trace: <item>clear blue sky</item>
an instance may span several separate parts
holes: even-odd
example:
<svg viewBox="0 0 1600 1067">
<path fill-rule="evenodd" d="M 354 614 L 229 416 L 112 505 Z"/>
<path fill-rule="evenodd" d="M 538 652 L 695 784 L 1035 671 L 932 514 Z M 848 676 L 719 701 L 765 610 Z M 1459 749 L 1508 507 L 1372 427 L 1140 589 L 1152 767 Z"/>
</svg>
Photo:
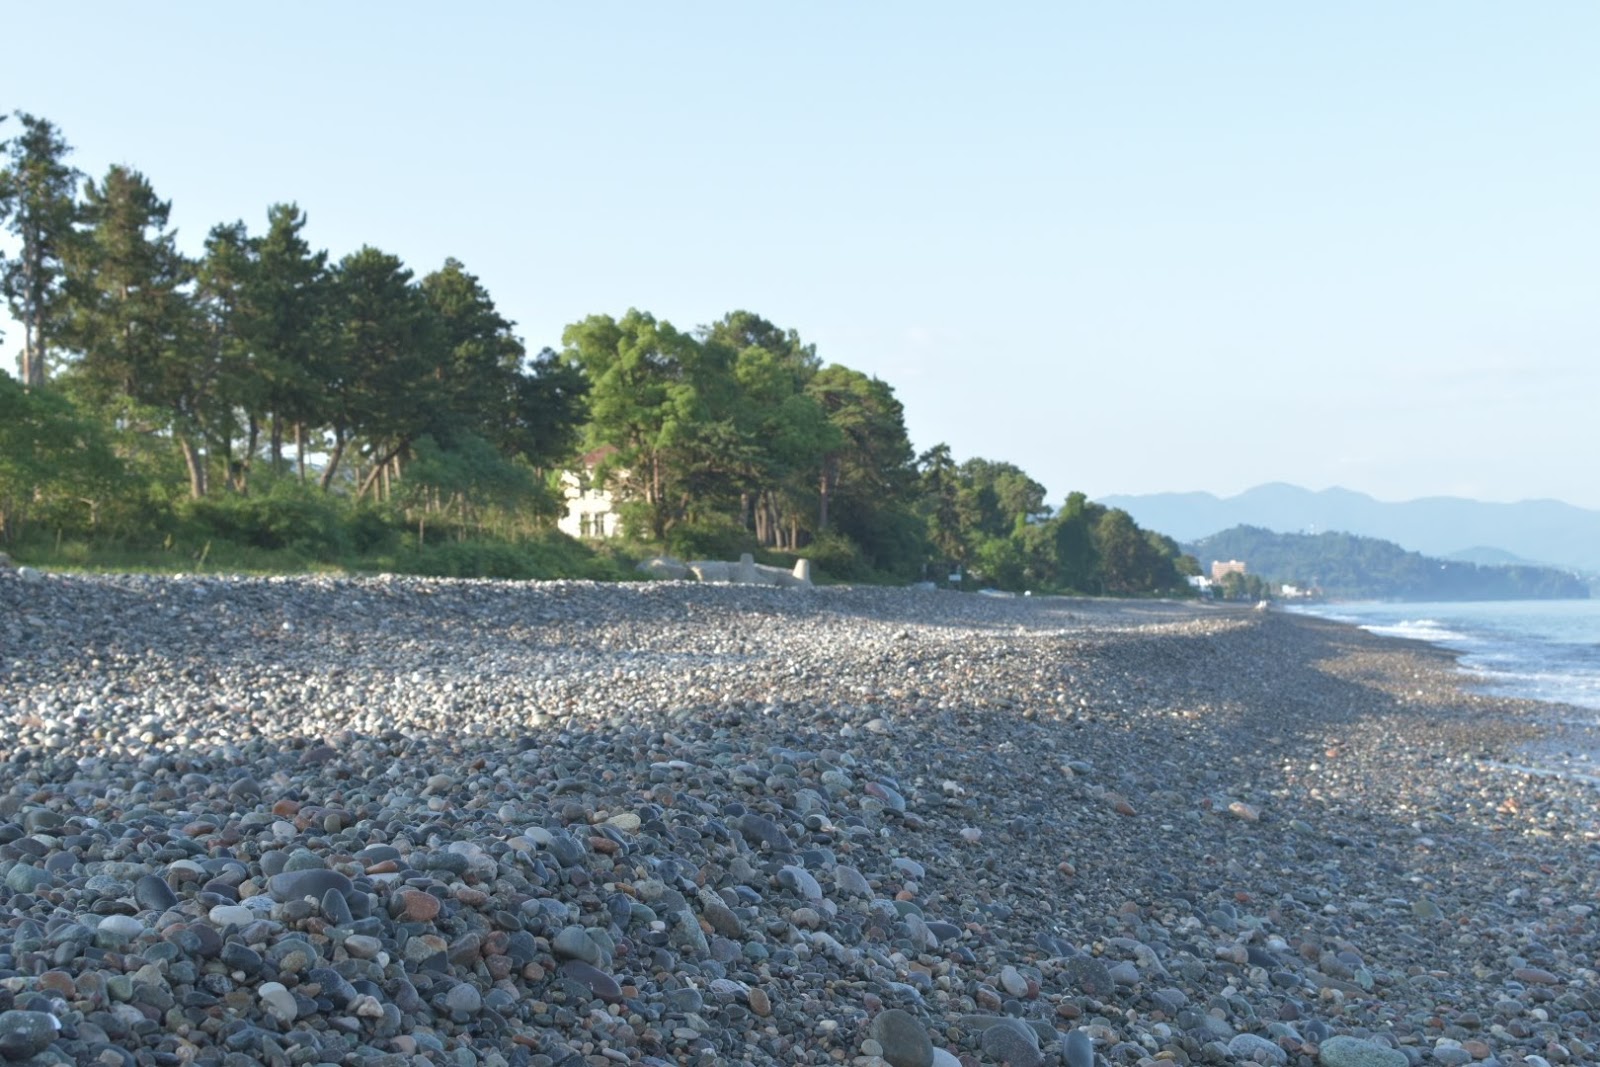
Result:
<svg viewBox="0 0 1600 1067">
<path fill-rule="evenodd" d="M 309 238 L 338 258 L 366 242 L 400 255 L 421 275 L 452 255 L 480 276 L 531 347 L 558 346 L 565 323 L 638 306 L 687 329 L 743 307 L 800 332 L 823 356 L 887 379 L 904 402 L 914 443 L 1016 462 L 1048 486 L 1050 496 L 1200 489 L 1229 494 L 1267 480 L 1348 487 L 1391 500 L 1446 493 L 1496 500 L 1549 497 L 1600 508 L 1600 7 L 1591 3 L 1139 3 L 941 4 L 544 4 L 12 5 L 3 16 L 0 110 L 25 109 L 58 123 L 92 176 L 116 161 L 140 168 L 172 203 L 182 246 L 195 252 L 211 224 L 242 218 L 258 232 L 271 202 L 295 200 L 309 213 Z M 20 338 L 14 329 L 1 345 L 9 368 Z"/>
</svg>

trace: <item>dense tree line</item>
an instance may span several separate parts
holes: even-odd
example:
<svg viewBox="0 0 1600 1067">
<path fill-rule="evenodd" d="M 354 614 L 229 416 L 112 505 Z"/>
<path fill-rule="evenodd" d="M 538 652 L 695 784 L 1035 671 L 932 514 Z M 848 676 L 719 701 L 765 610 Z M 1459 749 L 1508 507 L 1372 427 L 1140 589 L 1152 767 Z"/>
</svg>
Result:
<svg viewBox="0 0 1600 1067">
<path fill-rule="evenodd" d="M 121 456 L 124 470 L 105 474 L 159 471 L 159 451 L 171 451 L 181 459 L 186 496 L 198 500 L 219 493 L 248 494 L 261 466 L 269 477 L 309 480 L 308 454 L 318 455 L 317 485 L 361 500 L 391 501 L 404 483 L 411 507 L 471 517 L 489 495 L 508 495 L 538 514 L 555 507 L 539 474 L 571 453 L 583 418 L 581 373 L 551 351 L 530 357 L 478 278 L 453 259 L 420 279 L 396 257 L 368 245 L 334 262 L 304 239 L 305 214 L 291 202 L 269 207 L 264 231 L 252 234 L 242 221 L 216 225 L 195 259 L 181 253 L 169 224 L 170 206 L 142 173 L 119 164 L 95 180 L 68 166 L 69 146 L 49 122 L 19 113 L 20 133 L 7 142 L 0 180 L 0 215 L 18 250 L 3 263 L 4 294 L 23 332 L 19 378 L 27 392 L 10 391 L 7 403 L 27 410 L 26 425 L 55 413 L 96 427 L 103 448 L 85 451 L 83 460 Z M 9 479 L 0 532 L 8 532 L 57 472 L 36 447 L 19 451 L 32 474 L 26 483 Z"/>
<path fill-rule="evenodd" d="M 197 257 L 180 251 L 167 203 L 143 174 L 122 165 L 90 178 L 70 166 L 70 146 L 50 122 L 19 112 L 8 122 L 0 180 L 0 220 L 11 237 L 0 280 L 22 340 L 18 380 L 0 376 L 0 539 L 14 541 L 31 525 L 101 537 L 164 529 L 165 516 L 198 517 L 225 538 L 319 522 L 307 500 L 323 500 L 372 527 L 388 523 L 412 536 L 515 537 L 551 523 L 559 506 L 554 475 L 584 453 L 604 457 L 590 476 L 613 488 L 634 537 L 694 554 L 758 549 L 811 555 L 827 571 L 844 577 L 961 578 L 964 583 L 1116 594 L 1181 588 L 1186 562 L 1173 543 L 1076 494 L 1053 512 L 1042 487 L 1012 463 L 955 459 L 943 444 L 915 455 L 894 390 L 880 379 L 822 359 L 798 334 L 745 310 L 687 331 L 643 311 L 591 316 L 566 328 L 560 349 L 530 355 L 479 279 L 453 258 L 420 278 L 396 256 L 367 245 L 336 260 L 305 239 L 306 214 L 292 202 L 271 205 L 258 232 L 237 220 L 212 227 Z"/>
<path fill-rule="evenodd" d="M 1271 583 L 1293 583 L 1331 597 L 1346 599 L 1469 600 L 1571 598 L 1588 598 L 1588 585 L 1581 577 L 1553 568 L 1527 565 L 1493 566 L 1429 558 L 1388 541 L 1344 533 L 1286 534 L 1243 525 L 1215 534 L 1193 545 L 1192 551 L 1203 558 L 1244 560 L 1253 575 Z"/>
</svg>

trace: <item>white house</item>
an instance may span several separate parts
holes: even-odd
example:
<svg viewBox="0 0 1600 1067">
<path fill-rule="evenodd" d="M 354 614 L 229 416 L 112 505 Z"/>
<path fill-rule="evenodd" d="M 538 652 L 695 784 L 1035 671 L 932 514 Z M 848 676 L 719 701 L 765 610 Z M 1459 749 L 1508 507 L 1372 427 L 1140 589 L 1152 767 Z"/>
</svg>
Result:
<svg viewBox="0 0 1600 1067">
<path fill-rule="evenodd" d="M 586 454 L 581 459 L 581 469 L 563 471 L 560 478 L 565 507 L 557 525 L 561 531 L 575 538 L 601 538 L 617 536 L 621 533 L 621 520 L 615 509 L 617 501 L 608 487 L 595 478 L 595 472 L 600 463 L 616 450 L 607 444 Z"/>
</svg>

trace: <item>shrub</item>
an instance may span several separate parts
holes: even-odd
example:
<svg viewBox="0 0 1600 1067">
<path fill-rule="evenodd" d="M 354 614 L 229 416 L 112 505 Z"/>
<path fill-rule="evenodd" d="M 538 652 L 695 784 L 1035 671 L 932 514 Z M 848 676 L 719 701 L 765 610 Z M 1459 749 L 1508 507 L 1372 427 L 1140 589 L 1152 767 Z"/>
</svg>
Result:
<svg viewBox="0 0 1600 1067">
<path fill-rule="evenodd" d="M 242 546 L 273 550 L 289 550 L 309 558 L 326 562 L 335 560 L 348 551 L 347 533 L 339 504 L 320 493 L 285 481 L 263 496 L 239 496 L 226 494 L 178 502 L 175 508 L 182 534 L 191 541 L 223 540 Z"/>
<path fill-rule="evenodd" d="M 684 559 L 736 560 L 744 553 L 753 553 L 757 547 L 753 535 L 738 524 L 724 520 L 701 521 L 677 523 L 666 534 L 666 546 L 669 554 Z"/>
</svg>

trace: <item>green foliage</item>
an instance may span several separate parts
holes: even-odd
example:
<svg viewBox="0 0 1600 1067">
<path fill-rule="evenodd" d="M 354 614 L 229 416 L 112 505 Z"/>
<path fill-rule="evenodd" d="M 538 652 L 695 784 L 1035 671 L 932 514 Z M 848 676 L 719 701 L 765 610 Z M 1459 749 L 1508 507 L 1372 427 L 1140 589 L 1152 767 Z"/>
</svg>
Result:
<svg viewBox="0 0 1600 1067">
<path fill-rule="evenodd" d="M 732 560 L 747 552 L 754 553 L 758 546 L 752 533 L 727 517 L 710 517 L 702 520 L 679 522 L 669 530 L 666 539 L 666 547 L 669 554 L 682 559 L 699 559 Z"/>
<path fill-rule="evenodd" d="M 49 349 L 59 342 L 64 302 L 63 254 L 75 236 L 73 227 L 77 214 L 76 195 L 80 174 L 64 162 L 71 150 L 55 126 L 46 120 L 21 112 L 15 113 L 22 132 L 5 143 L 5 166 L 0 169 L 0 221 L 18 244 L 15 258 L 0 257 L 0 286 L 13 316 L 23 327 L 23 350 L 20 367 L 23 384 L 36 388 L 46 383 Z"/>
<path fill-rule="evenodd" d="M 286 479 L 267 494 L 247 496 L 223 495 L 183 501 L 176 506 L 179 533 L 189 542 L 224 541 L 255 548 L 286 551 L 305 560 L 333 563 L 348 555 L 354 547 L 347 511 L 339 502 Z"/>
<path fill-rule="evenodd" d="M 80 417 L 65 396 L 49 388 L 24 389 L 18 381 L 0 373 L 0 541 L 9 542 L 24 531 L 30 521 L 66 525 L 88 531 L 97 525 L 99 505 L 126 486 L 126 474 L 97 425 Z"/>
</svg>

